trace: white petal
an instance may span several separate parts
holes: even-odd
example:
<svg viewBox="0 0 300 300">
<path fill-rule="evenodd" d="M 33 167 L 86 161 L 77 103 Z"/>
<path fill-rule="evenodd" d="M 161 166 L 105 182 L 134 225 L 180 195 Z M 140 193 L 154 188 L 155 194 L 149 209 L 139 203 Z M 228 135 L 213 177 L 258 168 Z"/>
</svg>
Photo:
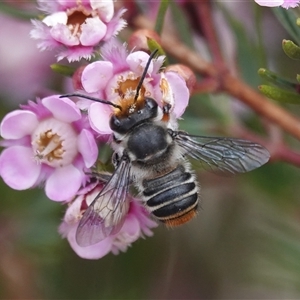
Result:
<svg viewBox="0 0 300 300">
<path fill-rule="evenodd" d="M 133 52 L 128 55 L 126 60 L 132 71 L 139 75 L 141 75 L 143 72 L 149 59 L 149 55 L 146 53 L 142 51 L 135 51 L 137 52 Z M 151 62 L 148 69 L 148 74 L 151 74 L 153 70 L 153 63 L 151 60 Z"/>
<path fill-rule="evenodd" d="M 67 12 L 57 12 L 45 17 L 42 21 L 42 22 L 51 27 L 56 25 L 57 24 L 62 24 L 66 25 L 67 23 L 68 17 L 66 13 Z"/>
<path fill-rule="evenodd" d="M 80 41 L 82 45 L 87 46 L 92 46 L 96 45 L 102 40 L 106 33 L 106 25 L 98 18 L 88 18 L 85 23 L 81 25 L 82 32 L 80 37 Z"/>
<path fill-rule="evenodd" d="M 256 3 L 262 6 L 273 7 L 281 6 L 284 2 L 283 0 L 255 0 Z"/>
<path fill-rule="evenodd" d="M 97 10 L 100 17 L 103 21 L 108 22 L 111 20 L 114 14 L 114 5 L 112 0 L 90 0 L 90 4 L 92 8 L 92 9 Z"/>
</svg>

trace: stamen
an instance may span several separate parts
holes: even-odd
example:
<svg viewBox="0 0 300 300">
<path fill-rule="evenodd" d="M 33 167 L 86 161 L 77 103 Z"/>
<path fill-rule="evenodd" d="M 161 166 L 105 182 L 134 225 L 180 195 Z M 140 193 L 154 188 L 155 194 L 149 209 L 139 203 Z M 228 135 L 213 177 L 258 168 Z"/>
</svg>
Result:
<svg viewBox="0 0 300 300">
<path fill-rule="evenodd" d="M 54 150 L 60 146 L 59 141 L 60 143 L 59 137 L 56 135 L 53 139 L 52 136 L 53 136 L 52 132 L 48 132 L 47 135 L 48 138 L 52 138 L 51 139 L 44 149 L 41 152 L 40 150 L 40 154 L 44 156 L 44 157 L 49 156 L 50 153 L 54 151 Z"/>
<path fill-rule="evenodd" d="M 76 156 L 78 152 L 77 145 L 77 135 L 72 126 L 66 123 L 50 118 L 43 121 L 39 125 L 35 131 L 32 136 L 32 145 L 34 153 L 34 160 L 38 163 L 42 163 L 47 164 L 53 167 L 61 167 L 70 164 Z"/>
<path fill-rule="evenodd" d="M 72 35 L 75 36 L 76 36 L 80 29 L 80 24 L 76 24 L 73 29 L 73 31 Z"/>
</svg>

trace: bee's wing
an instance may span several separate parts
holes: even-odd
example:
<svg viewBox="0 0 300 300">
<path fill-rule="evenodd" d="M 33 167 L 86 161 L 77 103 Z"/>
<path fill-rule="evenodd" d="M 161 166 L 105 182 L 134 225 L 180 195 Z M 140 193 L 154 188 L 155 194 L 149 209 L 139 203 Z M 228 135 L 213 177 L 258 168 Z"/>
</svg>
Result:
<svg viewBox="0 0 300 300">
<path fill-rule="evenodd" d="M 127 196 L 130 180 L 130 162 L 126 159 L 121 159 L 120 163 L 109 180 L 85 212 L 79 223 L 76 233 L 76 240 L 79 245 L 84 247 L 98 243 L 110 235 L 118 232 L 121 228 L 124 222 L 129 206 L 129 201 Z"/>
<path fill-rule="evenodd" d="M 231 138 L 193 136 L 181 131 L 173 132 L 174 139 L 183 150 L 183 154 L 195 159 L 205 168 L 215 171 L 219 171 L 232 174 L 239 173 L 244 173 L 257 168 L 266 163 L 270 157 L 268 150 L 256 143 L 246 140 Z"/>
</svg>

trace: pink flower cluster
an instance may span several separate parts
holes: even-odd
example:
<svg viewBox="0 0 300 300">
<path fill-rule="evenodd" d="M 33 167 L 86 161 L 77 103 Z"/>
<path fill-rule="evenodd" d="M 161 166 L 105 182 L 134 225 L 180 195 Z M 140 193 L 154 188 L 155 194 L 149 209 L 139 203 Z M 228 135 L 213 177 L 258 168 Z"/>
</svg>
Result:
<svg viewBox="0 0 300 300">
<path fill-rule="evenodd" d="M 128 195 L 129 203 L 129 210 L 124 223 L 119 232 L 113 234 L 96 244 L 85 247 L 80 247 L 75 240 L 75 235 L 78 224 L 84 212 L 103 187 L 103 182 L 96 181 L 92 174 L 92 167 L 96 164 L 99 151 L 99 141 L 106 141 L 112 132 L 109 126 L 109 119 L 113 112 L 111 106 L 88 100 L 79 99 L 75 102 L 68 98 L 61 98 L 56 94 L 21 106 L 21 109 L 8 113 L 1 122 L 0 131 L 2 137 L 1 146 L 5 147 L 0 156 L 0 174 L 6 184 L 14 189 L 22 190 L 44 185 L 46 194 L 51 200 L 64 202 L 69 205 L 59 230 L 63 237 L 67 238 L 72 248 L 79 256 L 89 259 L 98 259 L 110 252 L 114 253 L 123 252 L 135 241 L 140 237 L 153 235 L 151 229 L 158 225 L 150 218 L 150 214 L 138 200 Z M 119 43 L 114 39 L 101 48 L 103 60 L 91 63 L 84 68 L 80 77 L 78 71 L 74 75 L 74 81 L 79 83 L 84 93 L 96 97 L 118 103 L 121 94 L 125 98 L 135 92 L 137 85 L 149 59 L 149 54 L 142 51 L 128 53 L 126 46 Z M 170 96 L 174 104 L 174 117 L 179 118 L 183 113 L 188 103 L 189 97 L 189 90 L 184 79 L 175 71 L 160 71 L 165 57 L 159 57 L 152 60 L 141 89 L 142 95 L 154 98 L 160 104 L 165 96 L 162 82 L 168 85 L 168 90 L 172 91 Z"/>
<path fill-rule="evenodd" d="M 149 218 L 149 214 L 138 200 L 132 198 L 130 202 L 130 207 L 124 223 L 122 227 L 118 233 L 112 235 L 96 244 L 85 247 L 81 247 L 77 244 L 75 236 L 78 224 L 86 207 L 90 205 L 102 188 L 103 184 L 97 182 L 89 185 L 84 189 L 78 193 L 78 195 L 68 208 L 65 215 L 63 222 L 60 226 L 59 230 L 63 237 L 67 238 L 71 246 L 78 256 L 88 259 L 98 259 L 104 256 L 110 252 L 117 254 L 120 252 L 125 252 L 130 245 L 139 238 L 145 236 L 152 236 L 153 232 L 149 229 L 156 227 L 158 224 Z"/>
<path fill-rule="evenodd" d="M 105 61 L 97 61 L 92 63 L 85 67 L 80 78 L 83 90 L 91 95 L 117 103 L 121 93 L 125 98 L 135 91 L 136 86 L 149 58 L 148 54 L 142 51 L 128 53 L 125 45 L 120 45 L 116 40 L 112 40 L 108 43 L 100 50 Z M 161 82 L 162 78 L 166 79 L 174 97 L 174 115 L 178 118 L 183 114 L 188 104 L 189 98 L 189 92 L 186 83 L 178 73 L 173 71 L 159 72 L 165 58 L 161 56 L 151 62 L 147 76 L 143 83 L 145 96 L 154 98 L 160 106 L 162 103 L 163 92 L 161 88 Z M 103 134 L 111 134 L 112 132 L 109 126 L 109 119 L 112 112 L 111 106 L 100 103 L 87 100 L 83 100 L 78 103 L 81 108 L 88 109 L 88 114 L 91 126 L 97 132 Z"/>
<path fill-rule="evenodd" d="M 36 20 L 32 21 L 34 28 L 31 32 L 31 37 L 42 41 L 37 46 L 42 50 L 49 49 L 51 50 L 56 48 L 58 53 L 57 56 L 57 61 L 67 58 L 69 62 L 80 60 L 81 58 L 90 59 L 96 50 L 98 50 L 101 43 L 106 42 L 112 37 L 117 35 L 120 30 L 127 24 L 121 17 L 125 12 L 124 8 L 115 13 L 113 0 L 107 0 L 103 1 L 97 0 L 66 0 L 52 1 L 38 0 L 40 7 L 47 15 L 42 21 Z"/>
<path fill-rule="evenodd" d="M 7 185 L 18 190 L 23 190 L 37 186 L 44 182 L 46 195 L 51 199 L 57 201 L 64 201 L 74 196 L 82 184 L 86 183 L 87 177 L 85 174 L 85 169 L 89 169 L 96 161 L 98 153 L 96 142 L 92 131 L 78 107 L 69 99 L 60 99 L 58 95 L 54 95 L 37 101 L 36 103 L 30 101 L 23 109 L 14 111 L 6 115 L 2 121 L 1 126 L 1 136 L 5 139 L 1 145 L 7 147 L 2 153 L 0 157 L 0 174 Z"/>
</svg>

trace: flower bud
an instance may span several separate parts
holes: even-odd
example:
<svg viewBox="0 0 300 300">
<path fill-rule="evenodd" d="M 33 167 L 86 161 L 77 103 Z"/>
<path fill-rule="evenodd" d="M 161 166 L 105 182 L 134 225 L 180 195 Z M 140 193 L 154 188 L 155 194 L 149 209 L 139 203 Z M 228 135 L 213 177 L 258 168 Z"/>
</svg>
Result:
<svg viewBox="0 0 300 300">
<path fill-rule="evenodd" d="M 80 66 L 74 73 L 72 77 L 72 83 L 75 91 L 76 90 L 83 90 L 82 84 L 81 81 L 82 73 L 86 66 Z"/>
<path fill-rule="evenodd" d="M 289 40 L 284 39 L 282 42 L 282 46 L 285 53 L 287 55 L 291 58 L 297 60 L 299 60 L 300 58 L 300 47 L 291 41 Z"/>
<path fill-rule="evenodd" d="M 161 43 L 160 37 L 155 31 L 146 29 L 141 29 L 136 31 L 130 36 L 128 44 L 130 49 L 141 50 L 148 52 L 149 52 L 148 42 L 148 38 L 149 39 L 155 40 L 158 44 L 162 44 Z"/>
<path fill-rule="evenodd" d="M 168 72 L 172 71 L 178 73 L 185 81 L 190 93 L 191 94 L 196 83 L 196 77 L 193 71 L 188 67 L 182 64 L 173 64 L 175 65 L 170 65 L 166 67 L 165 71 Z"/>
</svg>

